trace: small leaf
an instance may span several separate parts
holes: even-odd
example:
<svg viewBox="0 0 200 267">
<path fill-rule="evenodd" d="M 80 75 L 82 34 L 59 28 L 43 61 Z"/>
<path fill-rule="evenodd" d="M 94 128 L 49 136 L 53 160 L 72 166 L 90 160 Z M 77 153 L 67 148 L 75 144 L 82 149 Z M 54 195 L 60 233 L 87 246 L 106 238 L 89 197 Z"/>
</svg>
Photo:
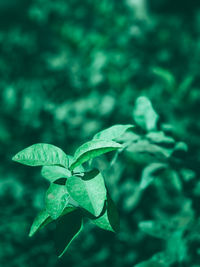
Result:
<svg viewBox="0 0 200 267">
<path fill-rule="evenodd" d="M 111 151 L 116 150 L 123 147 L 121 145 L 115 142 L 111 141 L 93 140 L 84 144 L 76 150 L 74 157 L 74 161 L 72 163 L 70 167 L 70 170 L 74 170 L 75 168 L 76 167 L 87 161 L 100 155 Z"/>
<path fill-rule="evenodd" d="M 59 256 L 59 258 L 63 256 L 63 255 L 67 250 L 72 241 L 78 236 L 81 231 L 83 227 L 82 220 L 82 216 L 79 210 L 76 210 L 60 218 L 55 222 L 57 223 L 55 235 L 55 242 L 57 253 Z"/>
<path fill-rule="evenodd" d="M 28 165 L 31 166 L 54 165 L 60 165 L 64 167 L 68 167 L 68 156 L 59 148 L 53 145 L 49 144 L 39 143 L 40 144 L 35 144 L 31 146 L 30 146 L 16 154 L 12 159 L 13 160 L 22 164 Z"/>
<path fill-rule="evenodd" d="M 152 144 L 146 140 L 140 140 L 136 143 L 134 143 L 128 146 L 128 147 L 126 150 L 126 155 L 131 159 L 140 164 L 154 162 L 162 161 L 163 162 L 167 161 L 170 157 L 173 151 L 174 150 L 166 148 L 153 144 Z"/>
<path fill-rule="evenodd" d="M 107 198 L 107 199 L 104 213 L 98 218 L 91 221 L 94 223 L 99 227 L 105 230 L 106 230 L 110 231 L 115 232 L 119 231 L 119 217 L 118 212 L 114 203 L 110 197 L 109 198 L 109 194 Z"/>
<path fill-rule="evenodd" d="M 61 215 L 64 209 L 67 205 L 69 200 L 69 195 L 67 189 L 65 185 L 60 185 L 52 183 L 46 193 L 45 203 L 46 205 L 46 209 L 51 218 L 55 220 L 56 219 Z"/>
<path fill-rule="evenodd" d="M 99 139 L 103 140 L 107 140 L 107 141 L 116 139 L 123 135 L 127 130 L 134 127 L 133 125 L 115 125 L 113 126 L 108 128 L 96 134 L 93 138 L 93 140 Z"/>
<path fill-rule="evenodd" d="M 49 223 L 53 221 L 52 220 L 46 210 L 44 210 L 40 212 L 34 220 L 34 221 L 31 227 L 29 234 L 30 237 L 34 235 L 35 233 L 36 232 L 43 227 Z"/>
<path fill-rule="evenodd" d="M 140 188 L 143 189 L 147 188 L 148 187 L 150 183 L 152 183 L 157 176 L 158 172 L 160 173 L 160 171 L 161 171 L 167 167 L 167 165 L 162 163 L 153 163 L 149 165 L 143 170 L 141 179 Z"/>
<path fill-rule="evenodd" d="M 76 201 L 77 201 L 80 206 L 96 216 L 99 216 L 102 211 L 106 197 L 106 190 L 103 177 L 102 176 L 97 170 L 93 170 L 93 171 L 87 173 L 82 177 L 73 176 L 68 179 L 66 184 L 67 186 L 68 191 L 71 197 Z"/>
<path fill-rule="evenodd" d="M 134 111 L 133 112 L 133 116 L 135 121 L 139 126 L 145 130 L 150 131 L 155 130 L 157 127 L 157 122 L 159 117 L 155 111 L 154 110 L 150 101 L 147 97 L 142 96 L 142 97 L 137 98 L 135 105 Z"/>
<path fill-rule="evenodd" d="M 164 132 L 160 131 L 158 132 L 151 132 L 146 135 L 147 138 L 152 142 L 157 144 L 161 144 L 169 146 L 173 146 L 175 144 L 175 140 L 171 137 L 165 135 Z"/>
<path fill-rule="evenodd" d="M 36 232 L 44 227 L 48 224 L 52 222 L 53 220 L 49 215 L 47 211 L 45 210 L 42 211 L 38 214 L 34 220 L 33 224 L 32 225 L 29 233 L 29 237 L 32 237 Z M 68 207 L 63 211 L 62 216 L 66 214 L 75 210 L 76 209 L 72 207 Z"/>
<path fill-rule="evenodd" d="M 58 166 L 43 166 L 42 169 L 41 173 L 43 177 L 50 181 L 51 182 L 53 182 L 57 180 L 57 179 L 64 178 L 69 178 L 71 176 L 71 172 L 65 168 Z"/>
</svg>

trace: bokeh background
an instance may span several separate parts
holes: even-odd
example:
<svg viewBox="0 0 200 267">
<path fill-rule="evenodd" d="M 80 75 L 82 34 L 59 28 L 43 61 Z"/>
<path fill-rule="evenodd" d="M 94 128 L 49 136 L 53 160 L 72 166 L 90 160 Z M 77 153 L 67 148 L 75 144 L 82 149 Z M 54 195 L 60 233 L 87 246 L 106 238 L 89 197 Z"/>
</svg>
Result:
<svg viewBox="0 0 200 267">
<path fill-rule="evenodd" d="M 200 0 L 175 0 L 55 0 L 1 0 L 0 6 L 0 182 L 0 267 L 38 267 L 42 266 L 57 267 L 67 266 L 74 267 L 112 266 L 119 267 L 140 266 L 175 266 L 196 267 L 200 265 L 200 144 Z M 69 250 L 61 260 L 57 259 L 52 238 L 54 226 L 43 229 L 32 238 L 28 237 L 29 228 L 35 216 L 44 207 L 44 196 L 49 183 L 40 176 L 40 169 L 23 166 L 11 161 L 12 156 L 23 148 L 38 142 L 50 143 L 60 147 L 68 154 L 73 154 L 76 147 L 91 139 L 95 133 L 114 124 L 137 124 L 133 112 L 139 96 L 147 96 L 159 118 L 153 131 L 158 133 L 162 131 L 175 140 L 178 148 L 168 162 L 168 169 L 142 191 L 139 185 L 145 169 L 155 161 L 163 161 L 157 154 L 157 149 L 151 150 L 151 144 L 143 143 L 138 152 L 149 156 L 145 159 L 134 156 L 134 147 L 127 153 L 122 153 L 113 166 L 109 166 L 110 156 L 100 158 L 98 164 L 103 171 L 109 191 L 119 210 L 121 221 L 121 230 L 117 235 L 99 229 L 89 222 L 85 221 L 85 229 L 72 244 Z M 144 139 L 149 129 L 137 127 L 137 136 Z M 162 150 L 160 143 L 158 147 Z"/>
</svg>

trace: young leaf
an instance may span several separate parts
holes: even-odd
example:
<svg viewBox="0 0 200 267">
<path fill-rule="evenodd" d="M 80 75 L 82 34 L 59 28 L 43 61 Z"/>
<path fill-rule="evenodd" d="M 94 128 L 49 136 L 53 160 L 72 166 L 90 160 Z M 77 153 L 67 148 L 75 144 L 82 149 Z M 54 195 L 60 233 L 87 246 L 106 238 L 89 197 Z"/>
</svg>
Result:
<svg viewBox="0 0 200 267">
<path fill-rule="evenodd" d="M 42 176 L 51 182 L 53 182 L 60 178 L 69 178 L 71 175 L 70 171 L 65 168 L 58 166 L 43 166 L 41 172 Z"/>
<path fill-rule="evenodd" d="M 64 167 L 68 167 L 68 156 L 59 148 L 53 145 L 49 144 L 39 143 L 40 144 L 35 144 L 31 146 L 30 146 L 16 154 L 12 159 L 13 160 L 20 163 L 31 166 L 53 165 L 60 165 Z"/>
<path fill-rule="evenodd" d="M 78 236 L 81 231 L 83 227 L 82 220 L 82 216 L 79 210 L 76 210 L 58 219 L 58 221 L 56 221 L 57 225 L 55 235 L 55 242 L 57 253 L 59 256 L 59 258 L 63 256 L 63 255 L 67 250 L 72 241 Z"/>
<path fill-rule="evenodd" d="M 103 214 L 98 218 L 91 221 L 94 223 L 99 227 L 105 230 L 107 230 L 115 232 L 119 231 L 119 217 L 118 212 L 114 203 L 108 194 L 105 210 Z"/>
<path fill-rule="evenodd" d="M 123 147 L 121 145 L 115 142 L 111 141 L 96 140 L 92 140 L 84 144 L 76 150 L 74 157 L 74 161 L 72 163 L 70 167 L 70 170 L 74 170 L 75 168 L 76 167 L 87 161 L 100 155 L 111 151 L 116 150 Z"/>
<path fill-rule="evenodd" d="M 67 189 L 65 185 L 60 185 L 52 183 L 46 193 L 45 204 L 46 202 L 46 209 L 51 218 L 55 220 L 56 219 L 61 215 L 64 209 L 67 205 L 68 204 L 69 196 Z"/>
<path fill-rule="evenodd" d="M 51 218 L 46 210 L 41 211 L 39 214 L 38 214 L 34 220 L 33 224 L 32 225 L 29 233 L 29 237 L 32 237 L 37 231 L 53 221 L 53 219 Z M 66 214 L 75 210 L 76 209 L 72 207 L 68 207 L 63 211 L 62 216 Z"/>
<path fill-rule="evenodd" d="M 95 216 L 99 216 L 103 209 L 104 204 L 106 197 L 106 190 L 103 177 L 102 176 L 97 170 L 94 170 L 88 173 L 87 173 L 82 177 L 73 176 L 68 179 L 66 185 L 69 193 L 72 198 L 76 201 L 77 201 L 80 206 L 85 209 L 91 213 Z"/>
<path fill-rule="evenodd" d="M 145 130 L 150 131 L 155 130 L 157 127 L 157 122 L 159 117 L 155 111 L 154 110 L 150 101 L 147 97 L 138 97 L 136 101 L 135 107 L 133 112 L 133 116 L 135 121 L 139 126 Z"/>
<path fill-rule="evenodd" d="M 128 124 L 130 125 L 115 125 L 104 130 L 96 134 L 93 138 L 93 140 L 99 139 L 103 140 L 107 140 L 107 141 L 116 139 L 121 136 L 129 129 L 134 127 L 135 126 Z"/>
</svg>

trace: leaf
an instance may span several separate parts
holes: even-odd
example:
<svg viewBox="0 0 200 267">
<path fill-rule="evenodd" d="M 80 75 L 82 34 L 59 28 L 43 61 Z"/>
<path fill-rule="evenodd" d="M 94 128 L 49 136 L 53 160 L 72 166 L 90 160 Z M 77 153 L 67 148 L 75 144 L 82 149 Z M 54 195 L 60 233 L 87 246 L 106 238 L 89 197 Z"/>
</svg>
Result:
<svg viewBox="0 0 200 267">
<path fill-rule="evenodd" d="M 143 170 L 141 179 L 140 188 L 143 189 L 147 188 L 148 187 L 150 183 L 152 183 L 158 174 L 158 172 L 159 172 L 166 168 L 167 166 L 166 164 L 160 163 L 153 163 L 149 165 Z"/>
<path fill-rule="evenodd" d="M 83 173 L 85 171 L 82 165 L 78 165 L 80 166 L 75 167 L 73 171 L 75 173 Z M 74 157 L 72 156 L 68 156 L 69 158 L 69 165 L 70 167 L 73 162 L 74 160 Z"/>
<path fill-rule="evenodd" d="M 133 112 L 133 116 L 135 121 L 139 126 L 145 130 L 149 131 L 156 130 L 157 126 L 157 122 L 159 117 L 155 111 L 154 110 L 150 101 L 147 97 L 142 96 L 142 97 L 137 98 Z"/>
<path fill-rule="evenodd" d="M 84 144 L 76 150 L 74 157 L 74 161 L 72 163 L 70 167 L 70 170 L 74 170 L 75 168 L 76 167 L 87 161 L 100 155 L 111 151 L 116 150 L 123 147 L 121 145 L 115 142 L 111 141 L 94 140 L 84 143 Z"/>
<path fill-rule="evenodd" d="M 54 165 L 60 165 L 64 167 L 68 167 L 68 156 L 59 148 L 53 145 L 49 144 L 39 143 L 40 144 L 35 144 L 31 146 L 30 146 L 16 154 L 12 159 L 13 160 L 22 164 L 28 165 L 31 166 Z"/>
<path fill-rule="evenodd" d="M 29 233 L 29 237 L 33 236 L 35 233 L 37 231 L 49 223 L 53 221 L 52 220 L 46 210 L 44 210 L 40 212 L 34 220 L 33 224 L 32 225 Z"/>
<path fill-rule="evenodd" d="M 91 213 L 95 216 L 99 216 L 102 211 L 106 197 L 106 190 L 103 177 L 99 171 L 95 170 L 92 171 L 87 173 L 82 177 L 73 176 L 68 179 L 66 184 L 68 192 L 73 199 L 78 202 L 79 205 Z"/>
<path fill-rule="evenodd" d="M 67 205 L 69 201 L 69 195 L 67 189 L 65 185 L 60 185 L 52 183 L 46 193 L 45 201 L 46 207 L 46 209 L 51 218 L 55 220 L 56 219 L 61 215 L 64 209 Z"/>
<path fill-rule="evenodd" d="M 158 132 L 151 132 L 146 135 L 147 138 L 152 142 L 157 144 L 161 144 L 169 146 L 173 146 L 175 144 L 175 140 L 171 137 L 165 135 L 164 132 L 160 131 Z"/>
<path fill-rule="evenodd" d="M 129 129 L 134 127 L 135 126 L 128 124 L 130 125 L 122 125 L 118 124 L 120 125 L 115 125 L 104 130 L 96 134 L 93 138 L 93 140 L 99 139 L 103 140 L 107 140 L 107 141 L 116 139 L 121 136 Z"/>
<path fill-rule="evenodd" d="M 77 210 L 70 213 L 69 213 L 56 221 L 57 225 L 56 224 L 55 241 L 56 249 L 57 253 L 59 256 L 59 258 L 63 256 L 63 255 L 67 250 L 72 241 L 79 235 L 83 227 L 82 216 L 79 210 Z"/>
<path fill-rule="evenodd" d="M 31 237 L 39 230 L 44 227 L 48 224 L 52 222 L 53 220 L 49 215 L 47 211 L 45 210 L 42 211 L 38 214 L 34 220 L 33 224 L 32 225 L 29 233 L 29 237 Z M 76 209 L 72 207 L 68 207 L 63 211 L 62 216 L 70 212 L 75 210 Z"/>
<path fill-rule="evenodd" d="M 136 143 L 134 143 L 128 146 L 128 147 L 126 150 L 126 155 L 133 160 L 138 163 L 141 164 L 145 163 L 146 164 L 152 162 L 156 162 L 160 161 L 164 162 L 168 160 L 168 159 L 171 155 L 173 151 L 174 150 L 166 148 L 153 144 L 149 143 L 147 140 L 140 140 Z"/>
<path fill-rule="evenodd" d="M 42 176 L 51 182 L 53 182 L 57 180 L 57 179 L 64 178 L 69 178 L 71 176 L 71 172 L 65 168 L 58 166 L 43 166 L 41 172 Z"/>
<path fill-rule="evenodd" d="M 119 230 L 119 217 L 118 212 L 114 203 L 110 197 L 109 194 L 107 198 L 104 214 L 99 217 L 100 218 L 94 219 L 91 221 L 96 224 L 99 227 L 105 230 L 111 231 L 114 232 L 118 232 Z"/>
</svg>

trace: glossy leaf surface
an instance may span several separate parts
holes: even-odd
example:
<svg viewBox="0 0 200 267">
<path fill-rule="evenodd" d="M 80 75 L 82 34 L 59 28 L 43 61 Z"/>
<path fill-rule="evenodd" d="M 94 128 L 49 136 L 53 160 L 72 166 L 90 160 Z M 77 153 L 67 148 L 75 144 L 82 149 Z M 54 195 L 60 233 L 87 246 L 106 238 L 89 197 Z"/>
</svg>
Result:
<svg viewBox="0 0 200 267">
<path fill-rule="evenodd" d="M 60 165 L 64 167 L 68 167 L 68 156 L 59 148 L 53 145 L 49 144 L 39 143 L 40 144 L 35 144 L 26 148 L 18 153 L 13 157 L 13 160 L 20 163 L 31 166 L 54 165 Z"/>
<path fill-rule="evenodd" d="M 65 168 L 58 166 L 43 166 L 41 173 L 43 177 L 50 181 L 51 182 L 53 182 L 60 178 L 69 178 L 71 176 L 71 172 Z"/>
<path fill-rule="evenodd" d="M 95 170 L 85 174 L 81 179 L 81 177 L 73 176 L 69 179 L 67 181 L 66 186 L 67 184 L 67 189 L 70 195 L 74 200 L 78 202 L 80 206 L 95 216 L 99 216 L 103 209 L 104 204 L 106 197 L 106 190 L 103 177 L 102 176 L 97 170 Z"/>
<path fill-rule="evenodd" d="M 76 167 L 87 161 L 100 155 L 111 151 L 116 150 L 122 147 L 121 145 L 115 142 L 111 141 L 93 140 L 86 143 L 85 143 L 77 149 L 74 155 L 74 160 L 71 165 L 70 168 L 72 170 L 76 169 L 74 168 Z"/>
<path fill-rule="evenodd" d="M 69 200 L 69 195 L 67 189 L 65 185 L 60 185 L 52 183 L 46 193 L 45 203 L 46 205 L 46 209 L 48 213 L 51 217 L 53 219 L 57 219 L 62 213 L 64 209 L 67 205 Z"/>
</svg>

